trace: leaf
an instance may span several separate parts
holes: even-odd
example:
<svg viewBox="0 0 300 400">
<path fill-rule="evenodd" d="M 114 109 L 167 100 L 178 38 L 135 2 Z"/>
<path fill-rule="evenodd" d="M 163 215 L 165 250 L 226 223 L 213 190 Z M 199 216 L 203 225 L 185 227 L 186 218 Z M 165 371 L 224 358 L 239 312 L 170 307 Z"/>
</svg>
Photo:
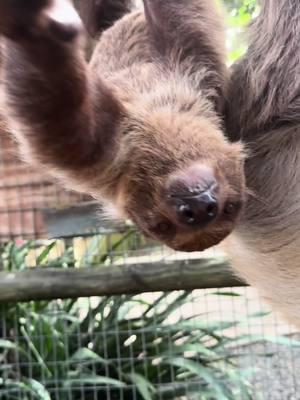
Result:
<svg viewBox="0 0 300 400">
<path fill-rule="evenodd" d="M 194 352 L 198 354 L 200 354 L 213 359 L 219 357 L 218 353 L 215 352 L 211 350 L 205 346 L 199 343 L 192 344 L 188 343 L 187 344 L 176 346 L 169 346 L 168 350 L 161 354 L 164 356 L 180 354 L 182 354 L 186 352 Z"/>
<path fill-rule="evenodd" d="M 134 298 L 129 301 L 124 302 L 124 303 L 118 310 L 118 321 L 122 322 L 124 320 L 128 321 L 128 315 L 131 310 L 138 306 L 140 306 L 139 309 L 139 316 L 144 309 L 144 308 L 149 306 L 149 303 L 140 299 L 134 299 Z"/>
<path fill-rule="evenodd" d="M 179 293 L 179 295 L 172 301 L 170 303 L 166 302 L 167 306 L 165 310 L 161 312 L 156 311 L 156 315 L 154 316 L 154 320 L 158 323 L 163 323 L 169 316 L 183 305 L 186 304 L 188 297 L 191 296 L 191 292 L 187 291 L 182 292 L 184 293 Z M 161 305 L 157 304 L 156 309 Z"/>
<path fill-rule="evenodd" d="M 164 292 L 151 304 L 150 304 L 147 310 L 145 310 L 142 316 L 142 318 L 148 318 L 150 317 L 146 314 L 149 314 L 151 310 L 155 309 L 159 304 L 163 302 L 163 300 L 167 298 L 169 294 L 168 292 Z"/>
<path fill-rule="evenodd" d="M 89 361 L 96 363 L 99 363 L 108 365 L 109 363 L 108 361 L 98 355 L 98 354 L 91 350 L 85 347 L 86 348 L 81 348 L 79 349 L 71 356 L 70 361 L 75 363 L 83 363 Z"/>
<path fill-rule="evenodd" d="M 249 320 L 252 319 L 258 318 L 261 319 L 265 317 L 270 315 L 272 313 L 268 312 L 258 312 L 254 313 L 246 315 L 246 317 L 242 318 L 239 322 L 239 326 L 249 326 Z"/>
<path fill-rule="evenodd" d="M 14 343 L 8 340 L 2 339 L 0 339 L 0 348 L 5 349 L 12 349 L 17 350 L 18 348 L 18 346 Z"/>
<path fill-rule="evenodd" d="M 101 257 L 100 262 L 101 264 L 106 262 L 106 261 L 109 257 L 110 253 L 111 254 L 117 253 L 117 251 L 122 245 L 126 244 L 126 246 L 125 246 L 127 251 L 130 250 L 130 244 L 125 242 L 134 234 L 134 230 L 128 230 L 124 235 L 123 233 L 119 239 L 119 236 L 121 235 L 112 235 L 111 238 L 113 243 L 112 244 L 108 252 Z M 113 236 L 116 236 L 116 239 L 114 240 Z"/>
<path fill-rule="evenodd" d="M 196 320 L 192 321 L 182 321 L 167 328 L 174 330 L 172 329 L 184 329 L 193 331 L 198 330 L 202 330 L 209 333 L 216 334 L 218 330 L 219 331 L 225 330 L 236 326 L 240 324 L 240 322 L 238 321 L 220 321 L 208 322 L 204 320 Z"/>
<path fill-rule="evenodd" d="M 240 294 L 235 292 L 229 291 L 231 292 L 223 291 L 220 291 L 216 292 L 210 293 L 210 295 L 223 296 L 235 297 L 239 297 L 242 295 Z"/>
<path fill-rule="evenodd" d="M 155 389 L 154 387 L 146 378 L 139 374 L 135 373 L 131 373 L 127 375 L 130 379 L 137 387 L 138 390 L 140 394 L 144 400 L 153 400 L 153 394 L 155 393 Z"/>
<path fill-rule="evenodd" d="M 164 359 L 163 362 L 187 370 L 203 379 L 207 383 L 216 391 L 217 396 L 218 400 L 228 400 L 231 398 L 227 396 L 227 391 L 225 386 L 218 380 L 208 368 L 204 367 L 200 364 L 193 361 L 182 358 L 171 358 L 167 359 Z"/>
<path fill-rule="evenodd" d="M 17 389 L 26 391 L 30 391 L 30 389 L 26 383 L 19 381 L 15 381 L 11 379 L 6 379 L 1 382 L 1 383 L 5 389 L 7 389 L 10 391 L 14 391 Z"/>
<path fill-rule="evenodd" d="M 9 379 L 6 379 L 1 383 L 5 389 L 9 392 L 15 393 L 22 391 L 23 396 L 24 400 L 28 398 L 25 393 L 29 393 L 30 399 L 51 400 L 50 394 L 46 389 L 41 383 L 34 379 L 25 379 L 21 381 L 17 381 Z"/>
<path fill-rule="evenodd" d="M 39 382 L 33 379 L 28 379 L 27 381 L 28 385 L 32 392 L 36 394 L 40 400 L 51 400 L 50 394 L 49 393 L 43 385 Z"/>
<path fill-rule="evenodd" d="M 258 340 L 270 342 L 278 345 L 283 345 L 289 347 L 299 347 L 300 345 L 300 341 L 286 337 L 282 336 L 278 337 L 274 336 L 262 335 L 264 336 L 254 335 L 252 336 L 253 340 Z"/>
<path fill-rule="evenodd" d="M 119 380 L 103 376 L 93 375 L 86 375 L 78 378 L 72 379 L 68 379 L 64 382 L 64 386 L 69 387 L 75 385 L 105 385 L 112 386 L 120 388 L 126 387 L 125 383 Z"/>
<path fill-rule="evenodd" d="M 25 339 L 32 354 L 41 367 L 45 372 L 47 377 L 52 377 L 52 374 L 50 370 L 47 365 L 42 356 L 39 352 L 31 339 L 30 335 L 29 335 L 23 325 L 20 327 L 20 331 L 22 334 L 24 339 Z"/>
<path fill-rule="evenodd" d="M 257 335 L 253 334 L 251 335 L 247 334 L 243 334 L 231 339 L 231 342 L 243 342 L 243 345 L 247 344 L 248 346 L 252 343 L 263 342 L 268 342 L 285 346 L 290 347 L 300 347 L 300 341 L 287 337 L 281 336 L 261 335 Z"/>
<path fill-rule="evenodd" d="M 47 246 L 45 248 L 37 258 L 36 261 L 37 265 L 41 265 L 47 258 L 52 249 L 55 247 L 56 243 L 56 241 L 53 242 Z"/>
<path fill-rule="evenodd" d="M 268 311 L 269 312 L 258 312 L 250 314 L 247 317 L 247 319 L 252 318 L 262 318 L 266 316 L 268 316 L 272 313 Z M 249 324 L 249 321 L 248 322 Z"/>
</svg>

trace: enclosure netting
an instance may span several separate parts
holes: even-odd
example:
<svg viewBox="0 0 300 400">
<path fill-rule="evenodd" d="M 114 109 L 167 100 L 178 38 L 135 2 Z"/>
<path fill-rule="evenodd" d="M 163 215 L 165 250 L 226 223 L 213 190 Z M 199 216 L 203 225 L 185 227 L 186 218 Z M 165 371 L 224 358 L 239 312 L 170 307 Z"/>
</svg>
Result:
<svg viewBox="0 0 300 400">
<path fill-rule="evenodd" d="M 0 399 L 57 399 L 145 400 L 156 399 L 264 399 L 277 400 L 298 399 L 298 375 L 300 343 L 297 339 L 297 333 L 264 305 L 253 288 L 232 288 L 150 293 L 130 295 L 18 303 L 1 305 L 0 330 Z M 90 266 L 97 268 L 108 268 L 112 265 L 151 264 L 201 257 L 201 254 L 188 255 L 173 252 L 143 238 L 133 228 L 124 228 L 120 231 L 106 223 L 95 224 L 94 205 L 91 199 L 64 191 L 54 184 L 41 172 L 24 166 L 14 155 L 15 147 L 6 135 L 2 134 L 0 146 L 0 268 L 8 273 L 29 268 L 83 268 Z M 217 250 L 211 250 L 209 256 L 218 257 Z"/>
</svg>

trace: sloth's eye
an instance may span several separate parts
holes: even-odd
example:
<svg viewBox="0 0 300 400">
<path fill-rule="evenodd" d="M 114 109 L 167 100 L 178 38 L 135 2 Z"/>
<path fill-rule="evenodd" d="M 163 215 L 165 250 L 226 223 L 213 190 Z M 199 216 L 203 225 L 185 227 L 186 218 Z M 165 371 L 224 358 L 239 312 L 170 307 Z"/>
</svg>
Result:
<svg viewBox="0 0 300 400">
<path fill-rule="evenodd" d="M 241 207 L 241 203 L 239 202 L 228 202 L 225 204 L 224 213 L 225 214 L 229 216 L 233 215 L 237 212 L 238 212 Z"/>
<path fill-rule="evenodd" d="M 155 234 L 160 236 L 169 235 L 174 231 L 174 227 L 172 223 L 166 220 L 167 221 L 161 221 L 151 228 L 151 231 Z"/>
<path fill-rule="evenodd" d="M 170 229 L 170 223 L 166 222 L 162 222 L 158 224 L 157 228 L 161 233 L 165 233 L 169 231 Z"/>
</svg>

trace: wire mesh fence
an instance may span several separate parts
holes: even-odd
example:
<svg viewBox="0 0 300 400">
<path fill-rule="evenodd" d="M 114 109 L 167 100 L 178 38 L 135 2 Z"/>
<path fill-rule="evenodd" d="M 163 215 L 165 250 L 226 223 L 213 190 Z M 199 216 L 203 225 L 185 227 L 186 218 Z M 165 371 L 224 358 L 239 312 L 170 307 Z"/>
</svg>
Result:
<svg viewBox="0 0 300 400">
<path fill-rule="evenodd" d="M 43 302 L 12 304 L 3 305 L 1 309 L 1 365 L 2 385 L 0 391 L 1 399 L 152 399 L 298 399 L 297 371 L 299 350 L 297 336 L 288 337 L 283 335 L 292 333 L 289 327 L 279 323 L 274 316 L 270 316 L 260 302 L 254 290 L 249 288 L 163 293 L 147 293 L 142 295 Z"/>
<path fill-rule="evenodd" d="M 297 399 L 299 380 L 297 376 L 300 339 L 296 331 L 268 309 L 254 289 L 247 287 L 235 287 L 203 290 L 144 293 L 137 295 L 110 296 L 33 302 L 3 303 L 0 309 L 0 327 L 1 331 L 0 350 L 0 398 L 5 400 L 18 399 L 142 399 Z M 50 267 L 60 269 L 110 268 L 115 265 L 142 264 L 153 266 L 158 262 L 168 264 L 184 258 L 188 263 L 199 257 L 219 257 L 219 252 L 215 249 L 205 254 L 196 254 L 189 255 L 173 252 L 141 237 L 135 230 L 129 229 L 122 232 L 117 230 L 67 239 L 21 241 L 20 239 L 2 243 L 0 253 L 0 263 L 3 269 L 9 273 L 31 269 L 37 271 Z"/>
</svg>

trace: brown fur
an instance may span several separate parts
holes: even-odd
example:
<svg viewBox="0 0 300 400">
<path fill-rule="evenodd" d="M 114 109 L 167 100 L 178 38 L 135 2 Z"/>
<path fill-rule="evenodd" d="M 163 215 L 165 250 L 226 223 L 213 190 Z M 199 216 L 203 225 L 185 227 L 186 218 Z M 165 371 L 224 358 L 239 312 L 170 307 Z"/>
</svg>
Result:
<svg viewBox="0 0 300 400">
<path fill-rule="evenodd" d="M 228 99 L 226 110 L 226 128 L 231 140 L 243 140 L 247 147 L 249 156 L 246 162 L 245 168 L 247 183 L 250 192 L 245 210 L 238 226 L 225 243 L 234 267 L 238 274 L 260 290 L 262 294 L 294 324 L 300 325 L 300 242 L 299 238 L 300 214 L 300 142 L 299 138 L 300 124 L 300 4 L 298 0 L 263 0 L 260 16 L 253 22 L 250 32 L 250 44 L 246 56 L 233 67 L 231 80 L 229 84 Z M 159 33 L 156 39 L 159 43 Z"/>
<path fill-rule="evenodd" d="M 129 217 L 146 233 L 179 250 L 201 250 L 219 242 L 234 229 L 238 214 L 227 215 L 225 211 L 227 203 L 241 206 L 244 199 L 243 152 L 241 144 L 230 144 L 223 135 L 220 114 L 226 97 L 228 74 L 224 60 L 224 33 L 221 20 L 211 1 L 195 0 L 187 2 L 182 0 L 172 1 L 144 0 L 146 16 L 139 12 L 129 14 L 103 33 L 88 68 L 80 52 L 80 27 L 77 22 L 67 24 L 61 23 L 51 17 L 51 6 L 70 5 L 69 0 L 45 0 L 45 5 L 36 11 L 26 4 L 29 19 L 19 18 L 20 9 L 10 0 L 0 2 L 0 28 L 6 37 L 4 76 L 6 107 L 11 129 L 19 141 L 22 154 L 31 161 L 44 164 L 72 188 L 88 192 L 101 201 L 113 205 L 121 217 Z M 167 201 L 169 186 L 174 179 L 183 176 L 189 181 L 188 171 L 198 165 L 203 165 L 211 168 L 217 180 L 220 212 L 216 220 L 204 228 L 193 228 L 179 225 Z"/>
<path fill-rule="evenodd" d="M 233 139 L 244 140 L 249 150 L 249 156 L 245 168 L 247 184 L 253 195 L 249 196 L 247 207 L 238 227 L 228 241 L 227 246 L 232 259 L 233 265 L 240 275 L 257 288 L 279 310 L 294 323 L 300 325 L 300 140 L 300 2 L 296 0 L 263 0 L 261 14 L 253 23 L 250 32 L 250 45 L 246 56 L 234 66 L 228 97 L 227 118 L 227 131 Z"/>
<path fill-rule="evenodd" d="M 125 14 L 129 12 L 132 6 L 132 0 L 88 0 L 86 1 L 81 1 L 79 5 L 80 14 L 85 26 L 89 33 L 93 36 L 99 35 L 99 33 L 105 29 L 109 28 L 114 22 L 120 18 Z"/>
</svg>

